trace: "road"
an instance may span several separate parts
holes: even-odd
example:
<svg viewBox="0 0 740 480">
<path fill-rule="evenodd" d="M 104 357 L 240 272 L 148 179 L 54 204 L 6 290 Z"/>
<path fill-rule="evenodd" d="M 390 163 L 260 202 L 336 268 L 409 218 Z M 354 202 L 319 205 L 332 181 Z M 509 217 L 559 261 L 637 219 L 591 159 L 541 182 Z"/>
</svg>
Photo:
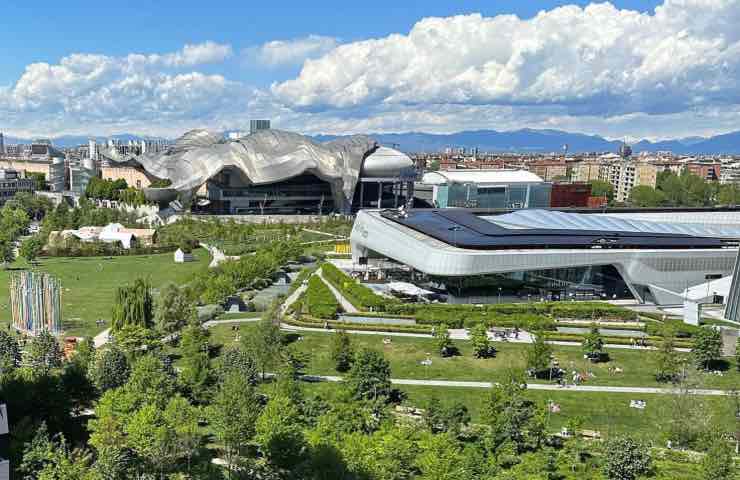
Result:
<svg viewBox="0 0 740 480">
<path fill-rule="evenodd" d="M 526 389 L 545 391 L 556 391 L 590 393 L 600 392 L 607 393 L 659 394 L 677 395 L 684 392 L 678 389 L 668 388 L 634 387 L 600 386 L 574 385 L 563 387 L 553 384 L 528 383 Z M 488 389 L 494 386 L 492 382 L 457 381 L 437 380 L 399 379 L 391 379 L 391 383 L 395 385 L 426 386 L 453 388 L 467 388 Z M 692 389 L 688 393 L 706 396 L 727 396 L 730 392 L 722 390 L 710 389 Z M 315 375 L 305 375 L 303 380 L 312 381 L 341 382 L 344 378 L 337 376 Z"/>
</svg>

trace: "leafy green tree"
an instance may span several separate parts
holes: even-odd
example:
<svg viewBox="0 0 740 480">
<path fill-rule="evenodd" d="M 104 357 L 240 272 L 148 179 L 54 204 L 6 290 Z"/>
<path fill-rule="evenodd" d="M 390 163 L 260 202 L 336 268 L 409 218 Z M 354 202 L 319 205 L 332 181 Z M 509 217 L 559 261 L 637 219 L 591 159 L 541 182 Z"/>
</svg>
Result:
<svg viewBox="0 0 740 480">
<path fill-rule="evenodd" d="M 605 454 L 604 473 L 609 480 L 634 480 L 640 476 L 648 474 L 652 469 L 652 459 L 649 447 L 630 437 L 623 436 L 613 438 L 607 441 L 605 445 Z"/>
<path fill-rule="evenodd" d="M 209 332 L 201 326 L 190 325 L 183 331 L 180 350 L 182 355 L 182 361 L 180 377 L 183 383 L 191 393 L 194 399 L 203 400 L 207 397 L 209 387 L 212 379 L 209 354 L 210 347 L 209 342 Z"/>
<path fill-rule="evenodd" d="M 656 379 L 661 382 L 677 382 L 681 377 L 682 360 L 676 349 L 675 335 L 674 330 L 670 326 L 666 325 L 662 333 L 662 339 L 659 344 L 656 354 Z"/>
<path fill-rule="evenodd" d="M 127 285 L 117 288 L 112 311 L 112 331 L 115 332 L 127 326 L 137 326 L 147 328 L 153 327 L 153 303 L 150 284 L 148 280 L 137 278 L 132 285 Z"/>
<path fill-rule="evenodd" d="M 590 359 L 599 360 L 603 354 L 603 350 L 604 342 L 596 325 L 592 325 L 588 334 L 584 336 L 582 343 L 582 349 L 585 355 Z"/>
<path fill-rule="evenodd" d="M 27 351 L 27 363 L 34 374 L 42 376 L 48 375 L 52 369 L 61 367 L 62 361 L 62 351 L 58 341 L 52 334 L 45 330 L 30 340 Z"/>
<path fill-rule="evenodd" d="M 29 263 L 33 263 L 36 259 L 41 253 L 44 246 L 44 242 L 39 235 L 34 235 L 27 239 L 22 242 L 20 246 L 19 251 L 20 255 L 26 259 Z"/>
<path fill-rule="evenodd" d="M 250 385 L 256 385 L 258 381 L 259 373 L 255 362 L 252 358 L 249 353 L 244 350 L 241 346 L 232 346 L 225 351 L 220 360 L 220 364 L 218 368 L 218 375 L 220 382 L 232 374 L 237 374 L 245 378 Z"/>
<path fill-rule="evenodd" d="M 16 338 L 13 337 L 4 330 L 0 330 L 0 374 L 6 374 L 12 372 L 20 365 L 21 359 L 21 353 L 20 346 Z"/>
<path fill-rule="evenodd" d="M 171 446 L 174 450 L 177 457 L 186 459 L 188 473 L 190 474 L 192 470 L 192 459 L 201 447 L 204 441 L 204 434 L 199 425 L 201 413 L 200 409 L 191 405 L 188 401 L 181 396 L 177 395 L 169 401 L 163 413 L 165 422 L 172 431 L 172 442 Z"/>
<path fill-rule="evenodd" d="M 549 371 L 552 352 L 552 347 L 545 342 L 544 332 L 538 331 L 533 333 L 533 342 L 529 345 L 526 356 L 527 363 L 527 367 L 535 376 L 542 375 L 543 372 Z"/>
<path fill-rule="evenodd" d="M 256 421 L 255 432 L 255 442 L 259 445 L 259 449 L 269 463 L 280 469 L 291 470 L 305 460 L 307 446 L 300 425 L 300 414 L 299 410 L 289 397 L 282 395 L 275 395 L 269 401 Z"/>
<path fill-rule="evenodd" d="M 632 188 L 629 195 L 629 203 L 632 205 L 642 207 L 654 207 L 662 205 L 666 200 L 665 195 L 661 190 L 657 190 L 652 187 L 644 185 L 639 185 Z"/>
<path fill-rule="evenodd" d="M 477 358 L 488 358 L 496 356 L 496 350 L 489 339 L 486 327 L 481 323 L 471 328 L 470 332 L 471 340 L 471 344 L 473 348 L 473 355 Z"/>
<path fill-rule="evenodd" d="M 352 367 L 346 377 L 345 382 L 348 387 L 356 399 L 376 399 L 389 396 L 391 392 L 390 373 L 390 365 L 380 352 L 366 348 L 359 351 L 356 355 Z"/>
<path fill-rule="evenodd" d="M 426 407 L 424 414 L 424 421 L 431 433 L 451 433 L 456 436 L 469 424 L 471 418 L 467 408 L 463 403 L 457 401 L 449 404 L 444 404 L 435 396 L 430 399 Z"/>
<path fill-rule="evenodd" d="M 137 325 L 126 325 L 111 334 L 113 339 L 113 343 L 125 353 L 130 359 L 134 359 L 151 352 L 159 350 L 162 346 L 161 340 L 157 332 L 152 329 Z"/>
<path fill-rule="evenodd" d="M 255 362 L 258 369 L 264 377 L 265 373 L 270 370 L 276 368 L 280 361 L 283 344 L 283 338 L 279 328 L 267 314 L 265 317 L 258 322 L 255 329 L 250 335 L 246 335 L 242 337 L 242 345 L 244 349 Z"/>
<path fill-rule="evenodd" d="M 25 446 L 22 462 L 18 470 L 25 480 L 81 480 L 90 479 L 89 463 L 88 458 L 72 453 L 63 435 L 60 434 L 50 438 L 46 425 L 43 421 L 30 443 Z"/>
<path fill-rule="evenodd" d="M 11 263 L 15 260 L 14 246 L 12 241 L 8 238 L 0 235 L 0 263 L 1 261 L 6 269 L 7 265 Z"/>
<path fill-rule="evenodd" d="M 187 324 L 194 322 L 197 318 L 195 308 L 186 291 L 173 283 L 170 282 L 162 288 L 156 303 L 155 323 L 160 331 L 170 334 L 178 331 Z"/>
<path fill-rule="evenodd" d="M 122 350 L 114 345 L 112 345 L 107 348 L 97 352 L 94 360 L 89 371 L 90 378 L 95 386 L 102 392 L 123 386 L 128 380 L 130 373 L 130 367 L 126 356 Z"/>
<path fill-rule="evenodd" d="M 434 336 L 437 352 L 443 357 L 453 356 L 457 351 L 450 337 L 449 328 L 446 323 L 441 323 L 435 328 Z"/>
<path fill-rule="evenodd" d="M 137 468 L 142 476 L 149 474 L 154 474 L 161 479 L 166 472 L 173 464 L 175 459 L 173 453 L 174 435 L 165 422 L 163 412 L 160 406 L 152 403 L 146 403 L 134 412 L 126 425 L 125 429 L 128 444 L 134 450 L 141 461 L 137 461 Z"/>
<path fill-rule="evenodd" d="M 163 407 L 170 398 L 175 395 L 176 389 L 175 374 L 171 367 L 167 366 L 161 358 L 150 354 L 142 357 L 136 362 L 124 388 L 138 401 L 144 401 L 148 403 L 152 403 Z"/>
<path fill-rule="evenodd" d="M 335 369 L 340 372 L 346 372 L 351 368 L 354 354 L 354 352 L 349 335 L 343 330 L 338 330 L 332 339 L 331 348 L 331 357 L 335 364 Z"/>
<path fill-rule="evenodd" d="M 697 367 L 706 370 L 710 368 L 713 363 L 721 358 L 722 339 L 720 331 L 710 327 L 703 327 L 695 334 L 692 346 L 692 351 Z"/>
<path fill-rule="evenodd" d="M 592 190 L 591 191 L 591 195 L 597 197 L 607 197 L 608 201 L 612 200 L 614 196 L 614 191 L 613 186 L 608 182 L 599 180 L 595 180 L 590 182 Z"/>
<path fill-rule="evenodd" d="M 733 461 L 733 453 L 727 442 L 720 438 L 715 438 L 703 459 L 701 465 L 701 480 L 729 480 L 733 478 L 739 478 L 734 474 Z"/>
<path fill-rule="evenodd" d="M 419 443 L 420 452 L 416 460 L 416 465 L 420 472 L 419 479 L 430 480 L 458 480 L 466 477 L 466 473 L 464 468 L 465 462 L 462 449 L 459 442 L 450 434 L 441 434 L 435 435 L 427 434 L 422 437 Z"/>
<path fill-rule="evenodd" d="M 222 448 L 229 472 L 231 472 L 232 468 L 245 453 L 255 433 L 255 424 L 260 412 L 259 401 L 253 388 L 246 379 L 236 374 L 232 374 L 222 382 L 208 409 L 208 419 L 214 435 Z"/>
<path fill-rule="evenodd" d="M 729 183 L 731 184 L 721 185 L 718 194 L 717 200 L 720 205 L 727 205 L 732 206 L 737 205 L 740 201 L 740 188 L 734 183 Z"/>
<path fill-rule="evenodd" d="M 521 376 L 513 372 L 508 372 L 507 378 L 493 387 L 486 411 L 486 419 L 491 428 L 492 442 L 498 449 L 510 442 L 518 453 L 534 448 L 539 448 L 544 437 L 543 411 L 525 397 L 526 384 Z"/>
</svg>

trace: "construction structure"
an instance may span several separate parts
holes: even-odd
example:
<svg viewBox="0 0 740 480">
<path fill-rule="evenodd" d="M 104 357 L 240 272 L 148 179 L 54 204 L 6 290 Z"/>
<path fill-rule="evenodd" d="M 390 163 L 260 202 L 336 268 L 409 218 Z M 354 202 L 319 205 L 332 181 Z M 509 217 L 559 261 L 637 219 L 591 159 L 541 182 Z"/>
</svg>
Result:
<svg viewBox="0 0 740 480">
<path fill-rule="evenodd" d="M 10 304 L 12 319 L 12 324 L 15 329 L 25 334 L 35 336 L 44 331 L 57 335 L 61 329 L 61 285 L 58 279 L 48 274 L 31 271 L 23 271 L 10 276 Z"/>
</svg>

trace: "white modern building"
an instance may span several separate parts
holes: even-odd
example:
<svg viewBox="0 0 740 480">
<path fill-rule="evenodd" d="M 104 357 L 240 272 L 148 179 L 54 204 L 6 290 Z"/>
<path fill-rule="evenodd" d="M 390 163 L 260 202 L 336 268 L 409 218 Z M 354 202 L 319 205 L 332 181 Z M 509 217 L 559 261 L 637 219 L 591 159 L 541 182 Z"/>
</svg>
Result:
<svg viewBox="0 0 740 480">
<path fill-rule="evenodd" d="M 534 209 L 493 216 L 476 216 L 464 210 L 435 209 L 406 212 L 365 210 L 358 214 L 351 236 L 353 259 L 356 264 L 371 264 L 375 258 L 386 258 L 410 267 L 424 279 L 460 298 L 491 297 L 501 294 L 523 298 L 574 299 L 612 299 L 629 298 L 660 305 L 681 304 L 684 290 L 692 286 L 731 275 L 740 237 L 740 222 L 710 224 L 702 221 L 712 215 L 704 212 L 695 215 L 697 224 L 630 220 L 597 214 L 578 214 Z"/>
</svg>

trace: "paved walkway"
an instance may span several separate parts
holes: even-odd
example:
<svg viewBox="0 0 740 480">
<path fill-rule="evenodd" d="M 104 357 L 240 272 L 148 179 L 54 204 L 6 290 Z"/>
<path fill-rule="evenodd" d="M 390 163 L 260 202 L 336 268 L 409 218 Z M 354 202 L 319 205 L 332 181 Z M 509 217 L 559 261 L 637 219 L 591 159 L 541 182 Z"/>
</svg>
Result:
<svg viewBox="0 0 740 480">
<path fill-rule="evenodd" d="M 323 276 L 321 269 L 318 269 L 315 274 L 319 276 L 322 280 L 332 292 L 342 308 L 344 312 L 349 313 L 358 313 L 358 309 L 343 296 L 331 283 L 326 281 Z"/>
<path fill-rule="evenodd" d="M 110 337 L 110 328 L 108 328 L 101 332 L 97 335 L 94 337 L 93 342 L 96 349 L 101 347 L 107 343 L 109 341 Z"/>
<path fill-rule="evenodd" d="M 637 387 L 599 386 L 588 386 L 584 385 L 563 387 L 553 384 L 527 383 L 527 389 L 545 391 L 559 391 L 589 393 L 599 392 L 608 393 L 660 394 L 667 394 L 674 395 L 683 393 L 680 389 L 666 388 Z M 493 386 L 493 382 L 458 381 L 436 380 L 402 379 L 391 379 L 391 383 L 395 385 L 428 386 L 454 388 L 467 388 L 488 389 Z M 692 394 L 707 396 L 722 396 L 729 395 L 729 391 L 710 389 L 695 389 L 688 391 Z M 344 378 L 337 376 L 313 375 L 305 375 L 303 380 L 312 381 L 342 382 Z"/>
<path fill-rule="evenodd" d="M 426 338 L 433 338 L 431 334 L 419 333 L 397 332 L 391 332 L 368 330 L 358 330 L 346 329 L 345 331 L 350 334 L 371 335 L 378 335 L 388 337 L 403 337 Z M 281 329 L 288 331 L 300 331 L 324 333 L 333 333 L 337 331 L 336 329 L 326 329 L 318 327 L 308 327 L 291 325 L 286 323 L 281 323 Z M 532 339 L 528 332 L 520 331 L 520 335 L 519 339 L 508 338 L 504 341 L 489 332 L 489 338 L 492 342 L 525 344 L 532 343 Z M 610 349 L 635 350 L 655 350 L 655 347 L 644 347 L 616 344 L 605 344 L 604 347 Z M 469 341 L 470 337 L 469 333 L 463 329 L 450 329 L 450 338 L 456 340 Z M 549 341 L 545 343 L 554 345 L 576 347 L 582 344 L 579 342 L 555 341 Z M 692 351 L 688 348 L 676 348 L 676 351 L 687 352 Z"/>
<path fill-rule="evenodd" d="M 232 325 L 237 324 L 252 323 L 260 321 L 262 317 L 247 317 L 245 318 L 233 319 L 215 320 L 211 320 L 207 321 L 202 324 L 204 328 L 209 328 L 214 327 L 220 325 Z"/>
<path fill-rule="evenodd" d="M 237 260 L 241 257 L 237 256 L 227 256 L 220 250 L 216 247 L 201 242 L 200 245 L 208 251 L 212 258 L 208 268 L 213 268 L 217 266 L 221 263 L 228 260 Z"/>
</svg>

